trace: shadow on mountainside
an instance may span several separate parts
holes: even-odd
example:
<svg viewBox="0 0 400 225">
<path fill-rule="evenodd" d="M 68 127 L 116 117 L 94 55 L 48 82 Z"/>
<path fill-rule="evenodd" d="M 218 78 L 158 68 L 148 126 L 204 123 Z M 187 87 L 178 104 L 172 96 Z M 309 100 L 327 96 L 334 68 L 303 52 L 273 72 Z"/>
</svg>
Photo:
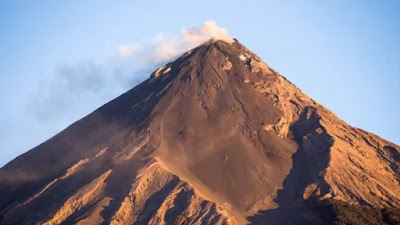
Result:
<svg viewBox="0 0 400 225">
<path fill-rule="evenodd" d="M 279 190 L 277 196 L 274 200 L 277 204 L 279 208 L 261 211 L 256 214 L 247 218 L 250 224 L 261 225 L 261 224 L 283 225 L 316 224 L 310 221 L 305 218 L 300 207 L 303 200 L 303 194 L 307 186 L 312 183 L 317 183 L 320 188 L 326 187 L 320 173 L 324 171 L 328 164 L 329 160 L 329 150 L 332 145 L 332 138 L 326 132 L 319 122 L 320 118 L 314 108 L 306 108 L 301 115 L 299 120 L 292 125 L 291 130 L 295 140 L 299 147 L 292 157 L 293 166 L 289 174 L 285 179 L 283 185 L 283 189 Z"/>
</svg>

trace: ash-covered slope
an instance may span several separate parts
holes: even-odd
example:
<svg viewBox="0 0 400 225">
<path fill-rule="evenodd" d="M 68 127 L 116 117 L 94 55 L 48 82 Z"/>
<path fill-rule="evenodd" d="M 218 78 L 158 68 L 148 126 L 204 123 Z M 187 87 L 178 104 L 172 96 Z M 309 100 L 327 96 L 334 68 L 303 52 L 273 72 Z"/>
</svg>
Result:
<svg viewBox="0 0 400 225">
<path fill-rule="evenodd" d="M 236 41 L 232 44 L 212 40 L 188 52 L 178 59 L 155 71 L 148 80 L 100 108 L 41 145 L 13 160 L 0 170 L 0 224 L 245 224 L 249 222 L 256 224 L 328 224 L 321 210 L 327 211 L 323 201 L 338 201 L 356 206 L 363 205 L 372 209 L 388 208 L 400 211 L 400 148 L 370 133 L 350 126 L 339 119 L 331 112 L 311 99 L 255 55 Z"/>
</svg>

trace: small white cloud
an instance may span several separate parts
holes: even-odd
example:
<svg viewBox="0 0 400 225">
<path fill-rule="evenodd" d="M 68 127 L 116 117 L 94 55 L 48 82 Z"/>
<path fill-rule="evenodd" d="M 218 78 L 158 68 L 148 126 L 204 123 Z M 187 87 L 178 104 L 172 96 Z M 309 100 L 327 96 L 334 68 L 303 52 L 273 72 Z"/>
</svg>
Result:
<svg viewBox="0 0 400 225">
<path fill-rule="evenodd" d="M 234 41 L 233 38 L 228 35 L 227 29 L 220 27 L 218 27 L 215 21 L 205 21 L 203 26 L 197 27 L 193 27 L 183 28 L 180 34 L 174 36 L 162 35 L 158 35 L 158 41 L 157 46 L 153 54 L 153 60 L 157 62 L 171 60 L 191 49 L 194 48 L 211 39 L 224 41 L 228 43 L 232 43 Z"/>
<path fill-rule="evenodd" d="M 155 36 L 153 43 L 146 45 L 143 50 L 144 44 L 124 44 L 119 46 L 119 54 L 123 56 L 128 57 L 141 52 L 140 58 L 147 59 L 146 63 L 153 64 L 158 64 L 172 60 L 187 51 L 194 48 L 211 39 L 224 41 L 228 43 L 232 43 L 233 39 L 228 33 L 227 29 L 217 26 L 216 21 L 205 21 L 203 26 L 183 28 L 179 34 L 173 35 L 164 33 L 160 33 Z"/>
<path fill-rule="evenodd" d="M 130 57 L 135 54 L 141 51 L 142 49 L 142 48 L 141 44 L 137 43 L 133 43 L 135 44 L 126 44 L 120 45 L 118 51 L 119 49 L 119 54 L 123 57 Z"/>
<path fill-rule="evenodd" d="M 188 45 L 198 45 L 212 38 L 215 40 L 220 40 L 224 41 L 228 43 L 232 43 L 233 42 L 233 38 L 228 35 L 228 33 L 227 29 L 220 27 L 218 27 L 215 21 L 205 21 L 203 26 L 201 27 L 197 27 L 185 28 L 182 30 L 182 34 L 184 42 Z"/>
</svg>

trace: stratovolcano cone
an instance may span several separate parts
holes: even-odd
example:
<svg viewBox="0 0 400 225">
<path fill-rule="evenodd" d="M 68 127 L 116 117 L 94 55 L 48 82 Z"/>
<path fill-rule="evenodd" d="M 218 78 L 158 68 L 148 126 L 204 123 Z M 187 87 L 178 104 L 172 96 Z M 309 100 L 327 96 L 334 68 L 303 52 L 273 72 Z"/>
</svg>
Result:
<svg viewBox="0 0 400 225">
<path fill-rule="evenodd" d="M 0 224 L 255 224 L 327 224 L 357 217 L 358 221 L 390 223 L 396 220 L 396 214 L 400 207 L 400 147 L 366 131 L 350 126 L 330 111 L 306 95 L 236 40 L 232 43 L 212 40 L 186 53 L 176 60 L 158 69 L 145 81 L 72 125 L 44 143 L 11 161 L 0 170 Z"/>
</svg>

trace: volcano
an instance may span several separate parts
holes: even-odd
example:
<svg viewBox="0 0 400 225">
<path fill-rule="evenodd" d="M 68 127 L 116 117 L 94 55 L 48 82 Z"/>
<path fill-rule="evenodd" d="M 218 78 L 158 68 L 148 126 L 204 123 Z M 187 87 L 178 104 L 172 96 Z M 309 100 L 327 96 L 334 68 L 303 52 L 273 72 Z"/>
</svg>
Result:
<svg viewBox="0 0 400 225">
<path fill-rule="evenodd" d="M 47 141 L 8 163 L 0 171 L 0 224 L 241 224 L 400 224 L 400 147 L 364 130 L 353 127 L 341 120 L 332 112 L 309 97 L 236 40 L 231 43 L 212 39 L 153 72 L 147 80 L 78 121 Z"/>
</svg>

